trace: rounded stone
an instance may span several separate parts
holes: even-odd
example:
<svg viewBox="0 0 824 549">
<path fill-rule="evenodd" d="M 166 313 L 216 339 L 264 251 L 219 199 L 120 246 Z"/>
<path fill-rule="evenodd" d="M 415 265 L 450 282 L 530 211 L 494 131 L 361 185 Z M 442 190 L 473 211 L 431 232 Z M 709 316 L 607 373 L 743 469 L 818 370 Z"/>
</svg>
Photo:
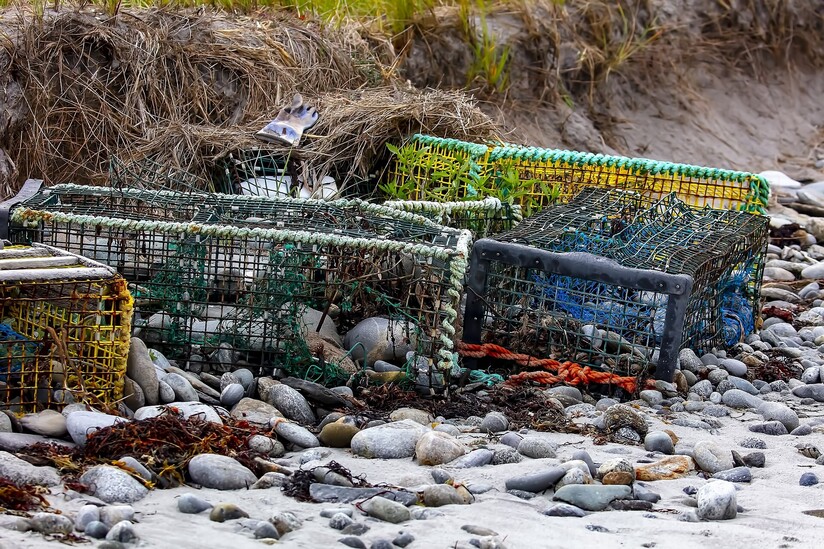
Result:
<svg viewBox="0 0 824 549">
<path fill-rule="evenodd" d="M 108 505 L 99 509 L 99 520 L 110 527 L 122 521 L 130 521 L 134 519 L 135 511 L 133 507 L 126 505 Z"/>
<path fill-rule="evenodd" d="M 106 540 L 115 541 L 122 543 L 132 543 L 140 539 L 135 530 L 132 521 L 124 520 L 113 525 L 106 535 Z"/>
<path fill-rule="evenodd" d="M 144 485 L 122 469 L 106 465 L 98 465 L 87 470 L 79 479 L 82 484 L 92 487 L 92 495 L 108 503 L 120 502 L 125 503 L 130 503 L 140 500 L 148 494 L 148 490 Z"/>
<path fill-rule="evenodd" d="M 651 431 L 644 437 L 644 445 L 646 450 L 652 452 L 659 452 L 664 454 L 671 455 L 674 453 L 674 444 L 669 434 L 663 431 Z"/>
<path fill-rule="evenodd" d="M 254 435 L 248 439 L 247 445 L 250 450 L 269 456 L 277 457 L 281 456 L 285 453 L 285 449 L 282 443 L 275 439 L 262 435 Z"/>
<path fill-rule="evenodd" d="M 423 501 L 426 506 L 431 507 L 438 507 L 446 505 L 459 504 L 465 504 L 465 502 L 453 486 L 446 484 L 438 484 L 425 487 L 423 491 Z"/>
<path fill-rule="evenodd" d="M 711 473 L 715 473 L 733 468 L 734 464 L 731 452 L 722 448 L 713 441 L 699 441 L 693 448 L 693 457 L 696 463 L 701 470 Z"/>
<path fill-rule="evenodd" d="M 215 505 L 210 512 L 209 519 L 215 522 L 224 522 L 228 520 L 234 520 L 242 518 L 248 518 L 249 514 L 234 504 L 230 503 L 220 503 Z"/>
<path fill-rule="evenodd" d="M 345 416 L 333 422 L 329 423 L 323 427 L 318 437 L 324 445 L 335 448 L 349 448 L 352 438 L 360 431 L 353 417 Z"/>
<path fill-rule="evenodd" d="M 532 435 L 526 435 L 518 444 L 518 452 L 522 455 L 534 459 L 555 458 L 557 454 L 558 445 L 551 441 L 546 436 Z"/>
<path fill-rule="evenodd" d="M 811 472 L 808 472 L 801 475 L 799 482 L 799 486 L 813 486 L 818 484 L 819 480 L 816 474 Z"/>
<path fill-rule="evenodd" d="M 178 498 L 178 509 L 181 513 L 188 514 L 197 514 L 212 508 L 212 504 L 192 493 L 185 493 Z"/>
<path fill-rule="evenodd" d="M 597 474 L 599 478 L 604 478 L 607 474 L 615 472 L 621 472 L 630 474 L 634 480 L 635 469 L 632 464 L 627 460 L 623 458 L 616 458 L 605 461 L 598 469 Z M 627 483 L 619 483 L 622 484 L 629 484 Z"/>
<path fill-rule="evenodd" d="M 98 521 L 92 521 L 85 526 L 84 533 L 90 537 L 96 539 L 104 539 L 109 531 L 109 527 L 102 522 Z"/>
<path fill-rule="evenodd" d="M 144 396 L 145 404 L 152 405 L 159 403 L 159 381 L 156 369 L 152 361 L 150 352 L 145 344 L 140 338 L 132 337 L 130 343 L 127 361 L 127 368 L 126 375 L 140 387 Z"/>
<path fill-rule="evenodd" d="M 158 385 L 159 403 L 167 404 L 175 401 L 176 397 L 174 391 L 170 385 L 163 380 L 159 380 Z"/>
<path fill-rule="evenodd" d="M 410 420 L 423 425 L 430 425 L 434 420 L 433 416 L 427 412 L 414 408 L 410 408 L 400 408 L 393 411 L 389 417 L 391 421 Z"/>
<path fill-rule="evenodd" d="M 89 504 L 80 508 L 75 517 L 75 527 L 79 532 L 84 532 L 87 525 L 92 522 L 100 520 L 100 510 L 98 506 Z"/>
<path fill-rule="evenodd" d="M 737 514 L 737 499 L 735 486 L 733 483 L 721 480 L 716 480 L 706 484 L 699 489 L 696 495 L 698 509 L 697 512 L 698 517 L 705 520 L 725 520 L 735 518 Z"/>
<path fill-rule="evenodd" d="M 220 400 L 221 404 L 227 408 L 231 408 L 243 398 L 244 398 L 245 390 L 240 383 L 233 383 L 228 385 L 221 391 Z"/>
<path fill-rule="evenodd" d="M 32 529 L 43 534 L 70 534 L 74 529 L 74 524 L 71 519 L 64 515 L 60 515 L 52 513 L 38 512 L 31 517 L 31 525 Z"/>
<path fill-rule="evenodd" d="M 286 417 L 300 423 L 308 425 L 314 425 L 316 421 L 315 415 L 307 401 L 303 395 L 293 388 L 284 384 L 278 384 L 273 386 L 269 389 L 268 402 L 274 406 Z"/>
<path fill-rule="evenodd" d="M 329 521 L 329 526 L 334 529 L 338 530 L 342 530 L 346 527 L 353 523 L 354 521 L 351 517 L 343 513 L 339 512 L 332 516 Z"/>
<path fill-rule="evenodd" d="M 195 402 L 199 401 L 197 393 L 188 380 L 181 375 L 176 373 L 167 373 L 161 380 L 170 386 L 175 394 L 176 399 L 182 402 Z"/>
<path fill-rule="evenodd" d="M 509 427 L 509 422 L 505 415 L 498 412 L 489 412 L 483 419 L 479 428 L 482 432 L 493 433 L 507 431 Z"/>
<path fill-rule="evenodd" d="M 466 453 L 466 449 L 464 445 L 453 437 L 445 433 L 436 431 L 431 431 L 423 434 L 417 442 L 415 449 L 415 454 L 420 465 L 440 465 L 454 460 Z"/>
<path fill-rule="evenodd" d="M 604 424 L 607 431 L 612 432 L 616 432 L 620 429 L 625 427 L 631 429 L 642 436 L 646 435 L 648 428 L 645 418 L 641 413 L 630 407 L 622 404 L 616 404 L 607 409 L 604 413 Z"/>
<path fill-rule="evenodd" d="M 294 445 L 303 448 L 315 448 L 320 446 L 320 442 L 317 437 L 301 425 L 278 418 L 274 420 L 274 430 L 278 435 Z"/>
<path fill-rule="evenodd" d="M 260 521 L 255 528 L 254 533 L 254 537 L 257 539 L 279 539 L 279 534 L 275 526 L 269 522 L 265 521 Z"/>
<path fill-rule="evenodd" d="M 208 488 L 212 488 L 220 490 L 230 490 L 246 488 L 255 483 L 257 478 L 250 470 L 231 457 L 214 454 L 201 454 L 192 458 L 188 465 L 188 472 L 194 482 Z"/>
<path fill-rule="evenodd" d="M 416 445 L 421 436 L 429 430 L 420 424 L 411 420 L 402 420 L 362 430 L 351 439 L 351 447 L 353 454 L 366 458 L 397 459 L 409 458 L 414 454 Z"/>
<path fill-rule="evenodd" d="M 38 413 L 27 414 L 19 418 L 20 425 L 28 431 L 48 437 L 54 437 L 61 438 L 68 433 L 67 429 L 66 418 L 59 412 L 52 410 L 44 410 Z M 1 414 L 3 417 L 1 419 L 9 420 L 5 414 Z"/>
</svg>

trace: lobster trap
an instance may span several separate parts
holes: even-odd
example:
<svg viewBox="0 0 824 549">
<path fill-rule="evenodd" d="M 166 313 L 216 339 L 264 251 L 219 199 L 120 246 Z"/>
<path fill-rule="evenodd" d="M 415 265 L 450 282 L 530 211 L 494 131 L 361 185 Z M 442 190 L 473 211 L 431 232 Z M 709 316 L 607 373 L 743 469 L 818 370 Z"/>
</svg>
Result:
<svg viewBox="0 0 824 549">
<path fill-rule="evenodd" d="M 39 411 L 47 408 L 58 409 L 68 402 L 81 401 L 95 405 L 112 404 L 122 396 L 130 338 L 132 300 L 125 280 L 110 267 L 49 246 L 34 243 L 30 246 L 6 246 L 0 249 L 0 407 L 19 413 Z"/>
<path fill-rule="evenodd" d="M 395 152 L 389 172 L 387 185 L 395 190 L 401 189 L 410 199 L 443 202 L 480 199 L 490 195 L 520 205 L 526 217 L 550 205 L 569 201 L 585 188 L 593 187 L 631 190 L 639 193 L 643 202 L 649 206 L 671 193 L 690 206 L 764 213 L 769 197 L 769 185 L 763 177 L 749 173 L 633 158 L 504 144 L 478 144 L 417 134 L 406 144 Z"/>
<path fill-rule="evenodd" d="M 768 218 L 743 212 L 691 208 L 672 195 L 649 207 L 641 193 L 589 188 L 568 203 L 549 207 L 508 232 L 474 243 L 464 321 L 464 341 L 471 344 L 494 343 L 519 353 L 574 362 L 620 375 L 647 376 L 653 369 L 657 378 L 671 380 L 680 348 L 689 347 L 699 353 L 732 345 L 753 331 L 760 311 L 760 287 L 767 242 Z"/>
<path fill-rule="evenodd" d="M 115 266 L 135 284 L 136 334 L 165 351 L 171 358 L 184 359 L 196 355 L 214 363 L 227 348 L 233 359 L 266 370 L 278 366 L 300 376 L 317 363 L 313 346 L 318 343 L 310 309 L 325 319 L 332 319 L 341 334 L 366 317 L 383 316 L 403 324 L 404 340 L 417 355 L 433 359 L 445 368 L 457 361 L 454 354 L 455 326 L 471 236 L 468 232 L 445 228 L 417 215 L 357 200 L 326 201 L 89 187 L 66 184 L 40 190 L 12 206 L 10 238 L 17 242 L 40 241 L 60 245 L 77 253 Z M 354 372 L 331 372 L 340 377 Z"/>
</svg>

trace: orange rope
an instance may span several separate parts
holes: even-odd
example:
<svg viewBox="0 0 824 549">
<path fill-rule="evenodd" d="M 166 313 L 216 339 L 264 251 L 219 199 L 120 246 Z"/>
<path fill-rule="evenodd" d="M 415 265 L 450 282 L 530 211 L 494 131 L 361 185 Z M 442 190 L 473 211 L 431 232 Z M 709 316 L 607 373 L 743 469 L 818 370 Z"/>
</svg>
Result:
<svg viewBox="0 0 824 549">
<path fill-rule="evenodd" d="M 554 359 L 545 358 L 541 359 L 527 354 L 515 353 L 499 345 L 490 343 L 482 344 L 471 344 L 460 341 L 458 345 L 459 353 L 463 356 L 473 358 L 481 358 L 488 357 L 511 361 L 525 367 L 531 367 L 542 368 L 547 371 L 522 372 L 511 376 L 506 383 L 515 385 L 530 381 L 546 384 L 566 383 L 572 385 L 584 385 L 592 383 L 613 384 L 618 386 L 631 393 L 635 392 L 637 385 L 636 377 L 623 377 L 607 372 L 597 370 L 568 361 L 562 363 Z"/>
</svg>

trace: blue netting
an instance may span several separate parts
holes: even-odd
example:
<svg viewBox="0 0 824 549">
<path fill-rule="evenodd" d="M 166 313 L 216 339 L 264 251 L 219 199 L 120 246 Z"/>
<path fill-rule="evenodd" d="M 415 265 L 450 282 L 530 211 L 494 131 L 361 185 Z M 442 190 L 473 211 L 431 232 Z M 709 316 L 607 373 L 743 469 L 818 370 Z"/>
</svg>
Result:
<svg viewBox="0 0 824 549">
<path fill-rule="evenodd" d="M 22 369 L 23 361 L 27 358 L 34 358 L 39 350 L 40 345 L 29 340 L 24 336 L 15 331 L 12 327 L 5 323 L 0 323 L 0 381 L 7 381 L 10 374 L 19 373 Z"/>
</svg>

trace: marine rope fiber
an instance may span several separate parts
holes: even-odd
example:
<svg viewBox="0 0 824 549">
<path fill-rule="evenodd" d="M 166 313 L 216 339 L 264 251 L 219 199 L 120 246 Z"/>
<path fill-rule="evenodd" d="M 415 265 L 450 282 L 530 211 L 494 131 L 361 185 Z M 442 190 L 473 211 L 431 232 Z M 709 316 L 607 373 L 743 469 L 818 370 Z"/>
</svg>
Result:
<svg viewBox="0 0 824 549">
<path fill-rule="evenodd" d="M 546 358 L 542 359 L 526 354 L 512 352 L 501 346 L 492 343 L 478 344 L 471 344 L 460 341 L 457 346 L 459 354 L 466 357 L 475 358 L 483 358 L 487 357 L 512 361 L 524 367 L 535 367 L 542 368 L 548 371 L 539 371 L 523 372 L 510 376 L 506 383 L 511 385 L 515 385 L 530 381 L 545 384 L 566 383 L 572 385 L 585 385 L 593 383 L 616 385 L 630 393 L 634 393 L 637 387 L 637 379 L 633 377 L 624 377 L 583 366 L 569 361 L 563 362 L 553 359 Z"/>
</svg>

